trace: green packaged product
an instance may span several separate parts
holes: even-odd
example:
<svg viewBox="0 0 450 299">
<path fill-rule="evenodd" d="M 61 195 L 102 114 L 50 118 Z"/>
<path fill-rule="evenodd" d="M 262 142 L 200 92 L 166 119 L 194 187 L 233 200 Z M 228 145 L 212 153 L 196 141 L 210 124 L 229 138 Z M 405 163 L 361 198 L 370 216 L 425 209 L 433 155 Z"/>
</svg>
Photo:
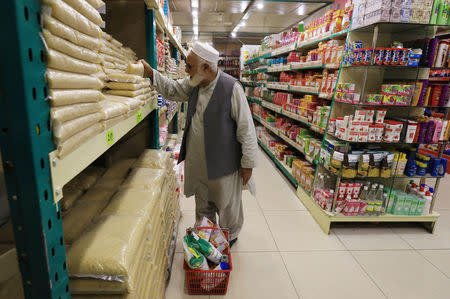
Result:
<svg viewBox="0 0 450 299">
<path fill-rule="evenodd" d="M 188 265 L 191 269 L 204 270 L 210 270 L 206 259 L 200 252 L 198 243 L 194 237 L 193 235 L 186 235 L 183 239 L 183 244 L 185 260 Z"/>
</svg>

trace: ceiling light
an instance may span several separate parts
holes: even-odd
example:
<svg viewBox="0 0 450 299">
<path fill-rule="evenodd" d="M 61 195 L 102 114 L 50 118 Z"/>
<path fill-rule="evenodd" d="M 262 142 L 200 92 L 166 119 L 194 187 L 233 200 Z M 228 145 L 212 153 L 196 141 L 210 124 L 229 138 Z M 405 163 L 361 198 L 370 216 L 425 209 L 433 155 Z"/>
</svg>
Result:
<svg viewBox="0 0 450 299">
<path fill-rule="evenodd" d="M 246 20 L 249 18 L 249 13 L 248 12 L 244 14 L 243 19 Z"/>
<path fill-rule="evenodd" d="M 198 35 L 194 35 L 194 40 L 198 40 Z"/>
<path fill-rule="evenodd" d="M 194 35 L 198 35 L 198 26 L 196 25 L 194 25 L 193 29 Z"/>
<path fill-rule="evenodd" d="M 192 12 L 193 17 L 198 17 L 198 10 L 197 9 L 193 9 Z"/>
<path fill-rule="evenodd" d="M 193 0 L 191 1 L 192 5 L 192 8 L 199 8 L 199 0 Z"/>
<path fill-rule="evenodd" d="M 194 25 L 198 25 L 198 18 L 196 17 L 193 18 L 193 23 Z"/>
<path fill-rule="evenodd" d="M 264 3 L 260 2 L 259 1 L 256 5 L 256 7 L 260 10 L 264 7 Z"/>
<path fill-rule="evenodd" d="M 244 27 L 246 24 L 247 23 L 243 20 L 242 19 L 239 25 L 240 27 Z"/>
<path fill-rule="evenodd" d="M 232 32 L 231 35 L 234 39 L 236 37 L 236 33 L 234 32 Z"/>
<path fill-rule="evenodd" d="M 305 5 L 300 5 L 296 10 L 296 14 L 299 15 L 305 15 Z"/>
<path fill-rule="evenodd" d="M 241 4 L 241 10 L 244 11 L 246 9 L 247 5 L 247 3 L 243 2 Z"/>
</svg>

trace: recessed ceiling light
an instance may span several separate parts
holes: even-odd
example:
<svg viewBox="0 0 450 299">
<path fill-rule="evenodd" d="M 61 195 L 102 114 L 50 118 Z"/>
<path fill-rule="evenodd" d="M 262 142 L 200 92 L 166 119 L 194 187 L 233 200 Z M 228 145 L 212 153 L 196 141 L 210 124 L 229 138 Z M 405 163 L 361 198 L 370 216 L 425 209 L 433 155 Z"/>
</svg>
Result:
<svg viewBox="0 0 450 299">
<path fill-rule="evenodd" d="M 198 18 L 194 17 L 193 19 L 193 23 L 194 25 L 198 25 Z"/>
<path fill-rule="evenodd" d="M 194 0 L 190 1 L 192 2 L 192 8 L 198 8 L 199 6 L 199 0 Z"/>
<path fill-rule="evenodd" d="M 242 19 L 239 26 L 242 27 L 246 26 L 246 22 L 243 20 Z"/>
<path fill-rule="evenodd" d="M 192 12 L 193 17 L 198 17 L 198 10 L 197 9 L 193 9 Z"/>
<path fill-rule="evenodd" d="M 231 35 L 234 39 L 236 37 L 236 33 L 234 32 L 232 32 Z"/>
<path fill-rule="evenodd" d="M 243 19 L 246 20 L 249 18 L 249 12 L 248 12 L 244 14 Z"/>
<path fill-rule="evenodd" d="M 256 6 L 258 9 L 262 9 L 264 7 L 264 3 L 260 2 L 259 1 L 256 5 Z"/>
</svg>

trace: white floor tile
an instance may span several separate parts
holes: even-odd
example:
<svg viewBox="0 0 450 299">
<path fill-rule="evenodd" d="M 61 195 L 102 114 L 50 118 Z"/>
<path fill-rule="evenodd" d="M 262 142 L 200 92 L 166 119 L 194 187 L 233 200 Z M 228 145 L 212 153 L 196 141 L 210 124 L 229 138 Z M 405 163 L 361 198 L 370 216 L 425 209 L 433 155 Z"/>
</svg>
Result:
<svg viewBox="0 0 450 299">
<path fill-rule="evenodd" d="M 245 213 L 246 212 L 255 211 L 259 211 L 261 210 L 257 201 L 255 197 L 252 196 L 250 192 L 246 191 L 244 191 L 242 197 L 242 199 Z"/>
<path fill-rule="evenodd" d="M 232 253 L 233 268 L 230 279 L 227 295 L 223 296 L 211 296 L 211 298 L 252 299 L 272 299 L 276 298 L 291 299 L 299 299 L 289 277 L 289 276 L 279 252 L 273 253 Z"/>
<path fill-rule="evenodd" d="M 166 295 L 165 299 L 206 299 L 210 297 L 208 296 L 188 295 L 185 280 L 185 273 L 183 269 L 183 265 L 184 255 L 181 253 L 175 253 L 170 280 L 166 290 Z"/>
<path fill-rule="evenodd" d="M 447 176 L 440 180 L 440 185 L 438 191 L 435 207 L 437 211 L 446 210 L 450 210 L 450 198 L 447 191 L 449 191 L 450 189 L 450 175 L 447 175 Z"/>
<path fill-rule="evenodd" d="M 244 218 L 244 224 L 242 229 L 239 235 L 238 240 L 232 248 L 232 252 L 246 252 L 269 251 L 277 251 L 276 245 L 265 219 L 263 214 L 259 211 L 254 211 L 250 212 L 246 212 Z"/>
<path fill-rule="evenodd" d="M 336 225 L 332 230 L 348 250 L 375 250 L 398 249 L 412 249 L 406 242 L 393 232 L 391 228 L 384 226 L 360 223 L 354 224 L 344 224 Z"/>
<path fill-rule="evenodd" d="M 305 211 L 294 211 L 290 212 L 276 211 L 271 212 L 265 212 L 266 218 L 277 245 L 280 251 L 293 251 L 316 250 L 344 250 L 344 247 L 333 233 L 329 235 L 324 234 L 312 217 Z"/>
<path fill-rule="evenodd" d="M 429 261 L 435 266 L 443 272 L 449 279 L 450 277 L 450 250 L 421 250 L 420 253 L 421 254 Z"/>
<path fill-rule="evenodd" d="M 380 299 L 385 297 L 354 259 L 349 252 L 343 251 L 337 251 L 333 252 L 311 252 L 281 253 L 286 265 L 289 273 L 300 297 L 306 299 L 321 299 L 325 298 L 344 299 L 358 299 L 362 298 L 369 299 Z"/>
<path fill-rule="evenodd" d="M 410 251 L 354 251 L 353 253 L 358 261 L 375 282 L 383 291 L 389 299 L 446 299 L 450 298 L 450 280 L 417 252 L 409 250 Z"/>
</svg>

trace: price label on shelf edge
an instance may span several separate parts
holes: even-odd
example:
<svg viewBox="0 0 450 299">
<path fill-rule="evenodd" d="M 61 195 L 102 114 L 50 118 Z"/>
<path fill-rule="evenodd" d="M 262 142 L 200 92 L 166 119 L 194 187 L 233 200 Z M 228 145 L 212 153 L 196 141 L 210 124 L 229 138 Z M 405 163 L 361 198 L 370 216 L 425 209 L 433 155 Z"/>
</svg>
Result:
<svg viewBox="0 0 450 299">
<path fill-rule="evenodd" d="M 136 122 L 137 124 L 141 122 L 143 118 L 143 114 L 142 109 L 139 109 L 136 113 Z"/>
<path fill-rule="evenodd" d="M 114 133 L 112 129 L 106 132 L 106 137 L 107 145 L 110 146 L 114 143 Z"/>
</svg>

